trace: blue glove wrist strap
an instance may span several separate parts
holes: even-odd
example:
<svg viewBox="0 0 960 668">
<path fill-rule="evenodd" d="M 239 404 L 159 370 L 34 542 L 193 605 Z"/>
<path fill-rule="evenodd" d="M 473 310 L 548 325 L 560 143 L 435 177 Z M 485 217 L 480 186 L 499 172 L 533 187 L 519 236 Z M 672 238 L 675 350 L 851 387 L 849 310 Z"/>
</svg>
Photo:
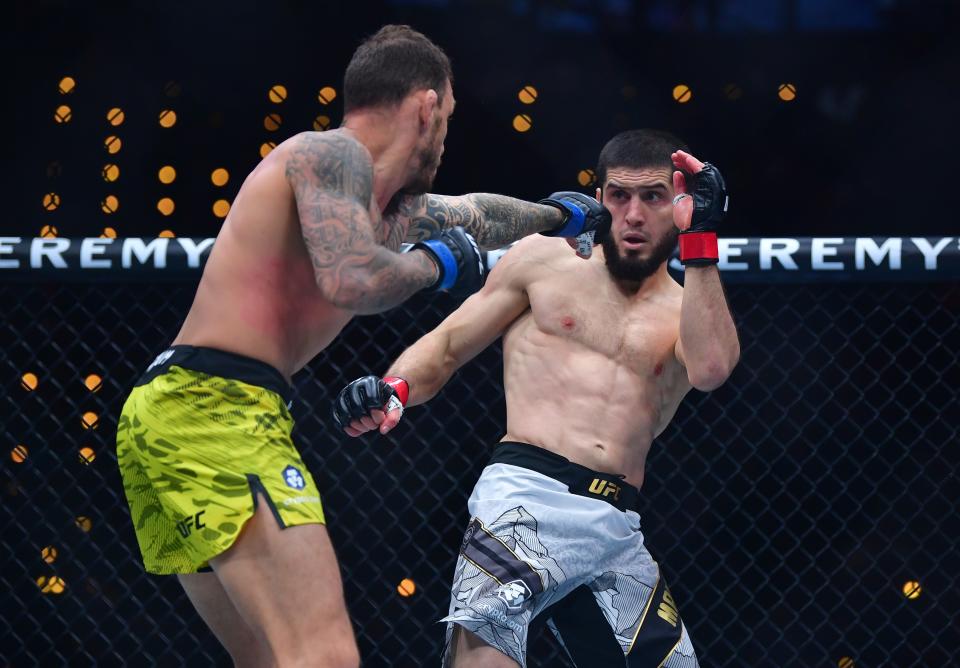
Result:
<svg viewBox="0 0 960 668">
<path fill-rule="evenodd" d="M 552 233 L 552 236 L 567 237 L 575 237 L 581 233 L 583 229 L 585 220 L 585 214 L 580 208 L 573 204 L 565 201 L 558 202 L 569 211 L 570 215 L 564 227 Z"/>
<path fill-rule="evenodd" d="M 455 283 L 458 275 L 457 262 L 452 252 L 447 245 L 440 241 L 430 239 L 421 242 L 425 247 L 426 245 L 439 261 L 441 274 L 440 283 L 434 288 L 437 290 L 449 290 Z"/>
</svg>

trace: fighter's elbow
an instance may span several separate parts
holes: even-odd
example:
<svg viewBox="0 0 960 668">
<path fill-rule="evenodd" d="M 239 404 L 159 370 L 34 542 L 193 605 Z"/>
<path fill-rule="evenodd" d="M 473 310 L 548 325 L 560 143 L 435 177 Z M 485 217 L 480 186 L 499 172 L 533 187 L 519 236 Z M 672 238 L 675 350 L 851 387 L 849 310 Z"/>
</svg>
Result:
<svg viewBox="0 0 960 668">
<path fill-rule="evenodd" d="M 331 299 L 330 302 L 334 307 L 343 311 L 347 311 L 356 315 L 371 315 L 383 312 L 386 309 L 380 305 L 357 299 Z"/>
<path fill-rule="evenodd" d="M 688 370 L 688 378 L 691 385 L 696 389 L 703 392 L 710 392 L 722 386 L 730 374 L 724 374 L 721 370 L 711 368 L 709 369 L 695 372 Z"/>
<path fill-rule="evenodd" d="M 720 387 L 725 382 L 726 378 L 719 373 L 709 371 L 705 372 L 696 372 L 688 371 L 688 378 L 692 387 L 703 392 L 710 392 Z"/>
<path fill-rule="evenodd" d="M 713 391 L 723 385 L 731 375 L 739 359 L 739 346 L 736 350 L 724 355 L 716 355 L 700 364 L 687 369 L 688 380 L 695 389 L 705 392 Z"/>
<path fill-rule="evenodd" d="M 346 298 L 329 299 L 330 303 L 338 309 L 352 313 L 356 315 L 372 315 L 381 313 L 390 309 L 393 305 L 385 304 L 378 300 L 366 299 L 359 297 L 344 297 Z"/>
<path fill-rule="evenodd" d="M 363 315 L 377 313 L 384 310 L 383 305 L 377 297 L 373 284 L 372 277 L 368 276 L 361 272 L 352 272 L 334 281 L 318 278 L 317 284 L 326 300 L 336 308 Z"/>
</svg>

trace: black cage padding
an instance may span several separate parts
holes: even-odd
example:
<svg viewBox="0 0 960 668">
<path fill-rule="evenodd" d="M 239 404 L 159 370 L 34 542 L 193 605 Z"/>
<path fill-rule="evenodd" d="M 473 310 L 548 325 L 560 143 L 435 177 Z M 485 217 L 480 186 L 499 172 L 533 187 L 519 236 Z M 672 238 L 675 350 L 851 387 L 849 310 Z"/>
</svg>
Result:
<svg viewBox="0 0 960 668">
<path fill-rule="evenodd" d="M 742 340 L 742 360 L 729 382 L 709 396 L 693 391 L 652 449 L 641 504 L 642 527 L 650 549 L 658 557 L 703 666 L 830 666 L 849 656 L 856 666 L 947 666 L 960 645 L 960 508 L 957 389 L 960 385 L 960 286 L 941 283 L 901 285 L 732 285 L 727 288 Z M 0 342 L 3 549 L 0 655 L 5 665 L 230 665 L 229 659 L 195 614 L 174 578 L 147 576 L 142 568 L 116 465 L 114 440 L 117 417 L 133 381 L 175 335 L 192 299 L 195 285 L 0 285 L 3 307 Z M 449 298 L 420 296 L 388 314 L 357 319 L 296 379 L 295 438 L 322 492 L 364 666 L 438 666 L 452 572 L 467 517 L 465 501 L 504 425 L 500 348 L 494 345 L 465 367 L 427 407 L 410 409 L 391 436 L 349 439 L 333 431 L 329 401 L 347 380 L 379 371 L 456 306 Z M 530 666 L 566 666 L 561 650 L 547 632 L 530 639 Z M 404 577 L 416 581 L 416 594 L 401 598 L 396 587 Z M 83 382 L 93 372 L 104 378 L 94 393 Z M 97 428 L 84 428 L 82 415 L 97 413 Z M 21 384 L 27 371 L 39 379 L 33 391 Z M 919 596 L 904 595 L 907 582 L 920 583 Z M 40 553 L 49 545 L 58 551 L 51 564 Z M 84 446 L 95 452 L 92 462 L 79 458 Z M 303 578 L 316 577 L 304 563 Z"/>
</svg>

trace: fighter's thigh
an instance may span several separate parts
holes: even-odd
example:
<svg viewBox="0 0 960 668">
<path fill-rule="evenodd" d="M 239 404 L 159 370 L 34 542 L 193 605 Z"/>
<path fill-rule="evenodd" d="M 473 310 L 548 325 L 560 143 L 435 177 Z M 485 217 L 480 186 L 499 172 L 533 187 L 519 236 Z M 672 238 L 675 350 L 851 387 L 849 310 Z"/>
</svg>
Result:
<svg viewBox="0 0 960 668">
<path fill-rule="evenodd" d="M 498 650 L 490 646 L 474 634 L 455 623 L 451 642 L 452 668 L 516 668 L 520 665 L 515 661 Z"/>
<path fill-rule="evenodd" d="M 359 660 L 352 628 L 345 605 L 339 569 L 326 527 L 321 524 L 307 524 L 281 529 L 262 494 L 258 494 L 257 510 L 231 548 L 210 562 L 225 590 L 247 623 L 261 630 L 278 662 L 282 665 L 287 659 L 309 659 L 311 664 L 328 666 L 357 665 Z"/>
<path fill-rule="evenodd" d="M 561 640 L 567 654 L 578 667 L 622 665 L 638 668 L 669 666 L 673 668 L 697 668 L 699 664 L 675 602 L 664 580 L 658 573 L 653 580 L 644 572 L 625 573 L 607 572 L 589 585 L 582 585 L 543 612 L 542 619 Z"/>
<path fill-rule="evenodd" d="M 272 658 L 266 642 L 242 617 L 214 573 L 180 574 L 178 578 L 188 597 L 200 616 L 231 656 L 236 666 L 263 666 L 272 664 Z"/>
</svg>

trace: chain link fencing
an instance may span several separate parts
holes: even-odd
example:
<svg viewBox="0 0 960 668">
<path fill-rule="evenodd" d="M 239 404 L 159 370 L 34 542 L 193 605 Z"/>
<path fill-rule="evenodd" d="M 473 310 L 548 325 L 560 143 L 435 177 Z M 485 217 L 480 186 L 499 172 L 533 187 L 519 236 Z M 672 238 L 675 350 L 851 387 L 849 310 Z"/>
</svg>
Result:
<svg viewBox="0 0 960 668">
<path fill-rule="evenodd" d="M 960 287 L 955 281 L 929 284 L 731 285 L 727 290 L 742 338 L 742 361 L 729 382 L 709 396 L 693 391 L 651 452 L 640 511 L 647 544 L 662 566 L 703 666 L 949 666 L 960 643 L 960 500 L 957 399 L 960 376 Z M 0 662 L 7 666 L 230 665 L 229 658 L 193 611 L 175 579 L 144 574 L 117 470 L 114 443 L 116 420 L 127 392 L 146 365 L 172 340 L 192 300 L 196 279 L 175 284 L 0 284 L 4 313 L 0 328 L 0 431 L 3 441 L 2 490 L 3 551 Z M 322 492 L 365 667 L 439 665 L 450 579 L 467 517 L 466 499 L 504 425 L 500 346 L 493 346 L 459 372 L 428 406 L 412 409 L 389 437 L 347 438 L 333 431 L 329 401 L 346 381 L 379 371 L 457 305 L 447 297 L 418 296 L 389 314 L 359 318 L 295 380 L 295 439 Z M 530 640 L 530 667 L 568 665 L 546 630 Z M 406 577 L 417 583 L 413 596 L 400 596 L 397 586 Z M 316 577 L 304 563 L 303 578 Z"/>
</svg>

